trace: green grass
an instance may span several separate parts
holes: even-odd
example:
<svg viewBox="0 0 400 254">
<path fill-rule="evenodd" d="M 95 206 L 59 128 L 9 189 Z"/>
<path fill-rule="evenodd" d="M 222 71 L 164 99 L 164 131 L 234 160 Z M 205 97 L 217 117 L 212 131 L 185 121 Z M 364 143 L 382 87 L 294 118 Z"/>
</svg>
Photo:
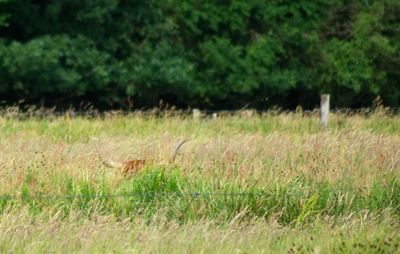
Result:
<svg viewBox="0 0 400 254">
<path fill-rule="evenodd" d="M 226 183 L 221 184 L 189 179 L 181 173 L 180 169 L 169 169 L 149 168 L 134 178 L 124 182 L 116 189 L 111 190 L 106 184 L 93 183 L 89 181 L 65 179 L 65 194 L 53 194 L 43 191 L 37 190 L 32 194 L 30 188 L 31 177 L 26 176 L 19 195 L 11 197 L 4 197 L 1 203 L 1 212 L 11 207 L 29 207 L 29 211 L 36 213 L 50 207 L 56 207 L 66 213 L 77 210 L 90 217 L 93 212 L 104 214 L 111 214 L 126 218 L 140 215 L 147 219 L 151 219 L 160 210 L 165 210 L 167 220 L 173 220 L 181 223 L 205 219 L 216 220 L 222 222 L 230 221 L 240 213 L 244 220 L 251 218 L 269 219 L 273 215 L 281 225 L 302 224 L 319 216 L 327 216 L 338 217 L 367 210 L 371 212 L 378 212 L 391 209 L 397 215 L 400 211 L 400 185 L 394 178 L 387 187 L 377 182 L 368 190 L 362 190 L 338 184 L 332 184 L 321 182 L 315 183 L 300 179 L 286 184 L 278 183 L 267 186 L 249 187 Z M 279 212 L 279 218 L 275 217 Z"/>
<path fill-rule="evenodd" d="M 0 148 L 2 152 L 0 168 L 0 252 L 70 252 L 197 253 L 217 252 L 222 253 L 274 253 L 278 252 L 301 253 L 393 253 L 397 251 L 400 239 L 400 117 L 378 112 L 369 116 L 332 114 L 329 129 L 321 130 L 317 116 L 303 117 L 301 113 L 271 114 L 250 116 L 224 116 L 215 120 L 207 119 L 196 120 L 183 116 L 160 117 L 132 115 L 124 116 L 115 115 L 102 118 L 70 118 L 66 116 L 41 119 L 29 118 L 22 120 L 0 117 Z M 105 168 L 98 159 L 91 137 L 99 138 L 102 152 L 117 160 L 144 158 L 151 162 L 143 171 L 130 178 L 125 178 L 116 170 Z M 191 138 L 174 164 L 166 163 L 175 145 L 184 138 Z"/>
</svg>

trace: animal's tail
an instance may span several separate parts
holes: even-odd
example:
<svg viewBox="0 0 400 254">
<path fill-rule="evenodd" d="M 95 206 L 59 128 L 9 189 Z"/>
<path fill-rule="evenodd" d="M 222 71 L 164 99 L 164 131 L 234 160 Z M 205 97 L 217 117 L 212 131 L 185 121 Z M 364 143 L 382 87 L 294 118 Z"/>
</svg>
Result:
<svg viewBox="0 0 400 254">
<path fill-rule="evenodd" d="M 179 150 L 182 146 L 183 144 L 190 140 L 191 139 L 187 139 L 185 140 L 178 144 L 178 145 L 175 149 L 173 154 L 171 158 L 171 161 L 169 162 L 173 163 L 175 161 L 176 157 L 178 154 Z"/>
<path fill-rule="evenodd" d="M 110 168 L 120 168 L 124 165 L 120 162 L 108 159 L 105 159 L 102 155 L 99 148 L 97 142 L 99 141 L 95 138 L 91 138 L 96 142 L 94 142 L 96 150 L 97 153 L 100 159 L 104 165 Z"/>
</svg>

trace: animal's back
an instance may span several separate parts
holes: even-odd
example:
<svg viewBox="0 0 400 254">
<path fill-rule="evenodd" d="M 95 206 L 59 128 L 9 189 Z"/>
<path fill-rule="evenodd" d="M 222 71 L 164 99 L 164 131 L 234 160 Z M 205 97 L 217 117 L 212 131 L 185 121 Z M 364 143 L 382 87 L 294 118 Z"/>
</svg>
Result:
<svg viewBox="0 0 400 254">
<path fill-rule="evenodd" d="M 133 160 L 123 163 L 125 164 L 123 167 L 123 172 L 124 176 L 128 176 L 133 174 L 141 170 L 146 164 L 146 160 Z"/>
</svg>

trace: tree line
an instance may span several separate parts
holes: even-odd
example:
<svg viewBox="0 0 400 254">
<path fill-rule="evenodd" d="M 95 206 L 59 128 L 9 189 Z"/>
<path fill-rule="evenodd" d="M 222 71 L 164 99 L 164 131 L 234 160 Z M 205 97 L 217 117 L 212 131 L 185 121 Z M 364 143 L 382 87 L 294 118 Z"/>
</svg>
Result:
<svg viewBox="0 0 400 254">
<path fill-rule="evenodd" d="M 101 108 L 153 107 L 161 101 L 180 107 L 229 108 L 252 107 L 263 108 L 275 105 L 285 108 L 293 108 L 300 105 L 306 108 L 317 106 L 320 93 L 331 93 L 333 107 L 360 107 L 369 105 L 379 94 L 387 106 L 400 106 L 400 0 L 300 0 L 296 1 L 282 0 L 263 1 L 259 0 L 80 0 L 0 0 L 0 99 L 7 105 L 23 100 L 28 104 L 63 107 L 78 106 L 83 101 Z"/>
</svg>

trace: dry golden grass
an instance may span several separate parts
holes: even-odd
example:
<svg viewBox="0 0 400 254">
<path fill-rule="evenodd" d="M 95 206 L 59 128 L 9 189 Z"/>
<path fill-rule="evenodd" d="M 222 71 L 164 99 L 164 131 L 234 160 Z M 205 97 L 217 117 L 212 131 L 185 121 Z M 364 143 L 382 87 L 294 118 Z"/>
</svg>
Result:
<svg viewBox="0 0 400 254">
<path fill-rule="evenodd" d="M 181 155 L 175 164 L 180 166 L 186 173 L 206 177 L 238 178 L 244 180 L 251 178 L 260 179 L 260 185 L 273 181 L 287 181 L 302 176 L 314 181 L 327 181 L 332 184 L 342 180 L 351 181 L 355 187 L 366 188 L 378 180 L 384 180 L 387 175 L 398 175 L 400 164 L 400 135 L 375 133 L 365 130 L 343 129 L 343 130 L 322 132 L 310 134 L 284 133 L 275 132 L 265 135 L 258 133 L 242 133 L 227 137 L 210 137 L 202 136 L 198 138 L 192 134 L 193 140 L 184 147 Z M 20 187 L 26 174 L 33 174 L 42 184 L 52 175 L 66 175 L 76 178 L 82 177 L 89 178 L 103 177 L 107 173 L 106 181 L 111 181 L 115 178 L 119 179 L 118 171 L 104 168 L 98 159 L 94 145 L 84 137 L 82 142 L 69 143 L 61 140 L 53 140 L 45 135 L 31 137 L 23 132 L 0 140 L 2 155 L 0 159 L 1 171 L 0 183 L 3 193 L 8 193 Z M 171 135 L 144 137 L 132 135 L 126 138 L 107 136 L 101 137 L 108 142 L 102 148 L 110 158 L 122 161 L 139 158 L 162 163 L 169 158 L 178 139 Z M 46 191 L 55 192 L 54 186 L 47 186 Z"/>
<path fill-rule="evenodd" d="M 302 113 L 274 114 L 221 117 L 215 120 L 208 119 L 196 120 L 182 116 L 160 118 L 135 115 L 126 116 L 114 115 L 104 118 L 82 118 L 56 117 L 52 119 L 33 119 L 18 120 L 12 117 L 0 117 L 0 195 L 14 195 L 21 200 L 0 199 L 0 252 L 62 252 L 69 250 L 76 252 L 99 252 L 106 251 L 151 253 L 158 252 L 213 252 L 228 253 L 236 249 L 238 253 L 251 252 L 313 252 L 317 253 L 360 252 L 384 252 L 391 253 L 400 242 L 399 236 L 400 118 L 380 111 L 369 116 L 333 114 L 328 130 L 320 130 L 318 119 L 315 115 L 304 117 Z M 166 198 L 162 201 L 137 198 L 108 200 L 28 200 L 36 195 L 109 195 L 126 191 L 146 190 L 179 193 L 194 191 L 239 192 L 245 191 L 274 192 L 276 199 L 258 200 L 263 198 L 225 200 L 214 197 L 204 200 Z M 117 171 L 104 167 L 98 158 L 94 144 L 90 141 L 94 136 L 102 140 L 102 151 L 113 159 L 123 161 L 142 158 L 153 162 L 136 178 L 126 179 Z M 177 143 L 185 138 L 191 138 L 173 164 L 167 163 Z M 291 191 L 298 191 L 299 197 L 287 195 Z"/>
</svg>

